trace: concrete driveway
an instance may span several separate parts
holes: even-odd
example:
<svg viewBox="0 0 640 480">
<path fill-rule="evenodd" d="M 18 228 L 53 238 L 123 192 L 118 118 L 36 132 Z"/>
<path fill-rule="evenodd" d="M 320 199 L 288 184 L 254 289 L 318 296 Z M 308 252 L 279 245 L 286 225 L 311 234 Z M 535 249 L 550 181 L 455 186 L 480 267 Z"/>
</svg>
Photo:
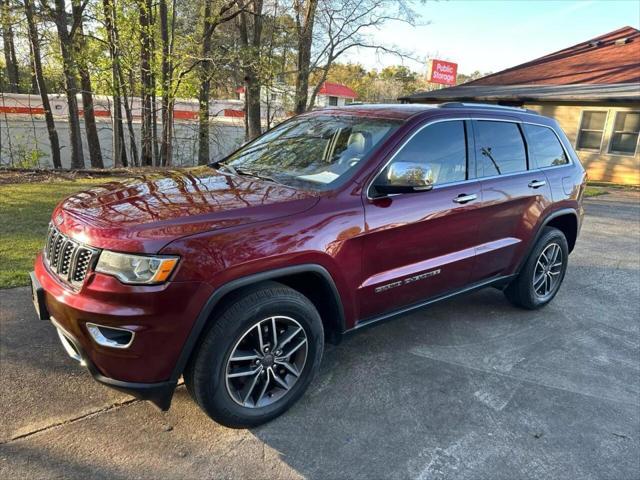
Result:
<svg viewBox="0 0 640 480">
<path fill-rule="evenodd" d="M 229 430 L 214 423 L 197 409 L 182 386 L 177 390 L 172 409 L 166 413 L 97 384 L 65 355 L 50 324 L 36 321 L 27 288 L 0 291 L 0 478 L 237 478 L 398 479 L 411 478 L 514 479 L 527 478 L 632 479 L 640 476 L 640 194 L 633 192 L 618 192 L 587 200 L 587 216 L 578 245 L 572 256 L 564 286 L 553 303 L 538 313 L 513 309 L 498 291 L 491 289 L 444 303 L 361 333 L 326 351 L 320 375 L 300 403 L 278 420 L 254 430 Z"/>
</svg>

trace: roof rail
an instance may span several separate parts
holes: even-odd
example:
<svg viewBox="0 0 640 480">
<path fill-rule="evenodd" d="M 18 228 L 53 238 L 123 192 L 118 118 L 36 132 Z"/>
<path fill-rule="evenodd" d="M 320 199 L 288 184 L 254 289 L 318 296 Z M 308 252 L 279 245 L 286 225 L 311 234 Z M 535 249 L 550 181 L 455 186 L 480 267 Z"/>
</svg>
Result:
<svg viewBox="0 0 640 480">
<path fill-rule="evenodd" d="M 533 110 L 520 107 L 506 106 L 494 104 L 478 103 L 452 102 L 448 102 L 437 105 L 440 108 L 476 108 L 489 109 L 510 111 L 514 111 L 522 113 L 526 113 L 539 114 L 539 113 Z"/>
</svg>

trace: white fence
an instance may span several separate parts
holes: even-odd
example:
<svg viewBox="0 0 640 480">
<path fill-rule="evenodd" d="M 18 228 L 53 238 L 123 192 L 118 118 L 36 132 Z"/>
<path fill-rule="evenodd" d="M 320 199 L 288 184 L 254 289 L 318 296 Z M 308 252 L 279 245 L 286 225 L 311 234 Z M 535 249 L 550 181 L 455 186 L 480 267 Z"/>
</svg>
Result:
<svg viewBox="0 0 640 480">
<path fill-rule="evenodd" d="M 40 98 L 36 95 L 12 94 L 0 93 L 0 166 L 4 166 L 52 168 L 51 152 L 44 114 Z M 242 116 L 242 102 L 237 100 L 211 102 L 210 152 L 212 160 L 224 156 L 242 143 L 244 136 L 244 120 Z M 189 100 L 177 100 L 174 110 L 175 120 L 174 125 L 173 166 L 187 166 L 196 164 L 198 155 L 198 102 Z M 96 96 L 94 108 L 100 144 L 105 167 L 113 167 L 112 148 L 111 97 Z M 66 97 L 59 95 L 50 95 L 50 100 L 60 144 L 61 161 L 64 168 L 69 168 L 71 155 Z M 134 136 L 140 153 L 140 100 L 136 98 L 131 100 Z M 81 125 L 83 129 L 83 139 L 85 166 L 89 167 L 89 152 L 84 133 L 84 123 L 80 114 Z M 129 131 L 124 121 L 125 142 L 130 164 L 131 159 Z M 161 125 L 157 124 L 157 130 L 161 133 Z M 157 113 L 159 123 L 160 112 Z"/>
</svg>

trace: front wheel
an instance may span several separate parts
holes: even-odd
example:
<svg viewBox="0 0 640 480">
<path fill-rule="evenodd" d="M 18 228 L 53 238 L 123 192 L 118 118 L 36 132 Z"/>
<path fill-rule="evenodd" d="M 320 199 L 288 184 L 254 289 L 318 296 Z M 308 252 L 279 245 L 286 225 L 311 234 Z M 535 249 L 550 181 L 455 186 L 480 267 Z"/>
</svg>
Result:
<svg viewBox="0 0 640 480">
<path fill-rule="evenodd" d="M 546 227 L 537 242 L 520 273 L 505 290 L 505 295 L 514 305 L 528 309 L 538 309 L 549 303 L 556 295 L 564 279 L 568 262 L 568 244 L 565 236 L 560 230 L 550 227 Z"/>
<path fill-rule="evenodd" d="M 300 398 L 317 372 L 321 360 L 324 340 L 322 323 L 319 315 L 313 304 L 302 294 L 286 286 L 273 282 L 269 282 L 247 291 L 227 304 L 215 319 L 186 370 L 184 377 L 189 391 L 198 404 L 211 418 L 228 427 L 239 428 L 253 427 L 273 419 L 288 409 Z"/>
</svg>

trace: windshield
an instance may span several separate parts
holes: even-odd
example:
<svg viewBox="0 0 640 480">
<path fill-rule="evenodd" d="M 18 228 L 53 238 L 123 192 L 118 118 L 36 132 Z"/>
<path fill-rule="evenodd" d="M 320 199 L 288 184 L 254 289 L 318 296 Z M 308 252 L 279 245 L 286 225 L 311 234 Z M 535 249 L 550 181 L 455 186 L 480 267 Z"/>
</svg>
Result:
<svg viewBox="0 0 640 480">
<path fill-rule="evenodd" d="M 395 120 L 336 115 L 320 115 L 292 119 L 271 130 L 251 143 L 235 152 L 220 163 L 234 173 L 259 176 L 287 185 L 320 190 L 331 189 L 350 177 L 357 165 L 402 122 Z"/>
</svg>

